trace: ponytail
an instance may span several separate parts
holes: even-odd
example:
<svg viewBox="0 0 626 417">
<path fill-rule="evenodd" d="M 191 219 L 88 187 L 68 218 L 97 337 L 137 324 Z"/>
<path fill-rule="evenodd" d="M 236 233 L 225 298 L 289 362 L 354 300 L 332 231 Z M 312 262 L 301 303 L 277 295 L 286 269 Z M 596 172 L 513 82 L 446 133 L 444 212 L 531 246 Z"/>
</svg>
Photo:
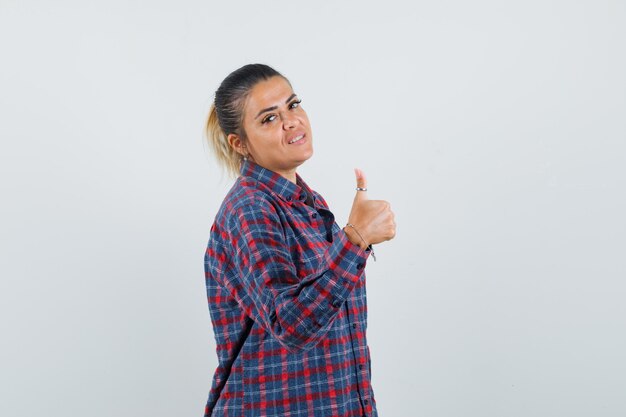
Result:
<svg viewBox="0 0 626 417">
<path fill-rule="evenodd" d="M 240 168 L 243 157 L 237 152 L 233 148 L 228 142 L 227 137 L 219 123 L 217 111 L 214 103 L 212 103 L 209 112 L 205 128 L 205 136 L 208 143 L 212 150 L 214 155 L 217 160 L 219 165 L 226 170 L 229 175 L 234 178 L 239 175 Z"/>
</svg>

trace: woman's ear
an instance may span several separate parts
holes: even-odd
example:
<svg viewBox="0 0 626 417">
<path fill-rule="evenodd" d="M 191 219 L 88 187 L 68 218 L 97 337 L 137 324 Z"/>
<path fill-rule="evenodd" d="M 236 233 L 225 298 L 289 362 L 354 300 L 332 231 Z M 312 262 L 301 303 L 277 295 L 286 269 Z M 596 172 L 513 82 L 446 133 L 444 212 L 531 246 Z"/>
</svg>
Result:
<svg viewBox="0 0 626 417">
<path fill-rule="evenodd" d="M 243 145 L 243 142 L 239 136 L 239 135 L 231 133 L 232 134 L 228 134 L 227 139 L 229 144 L 235 151 L 243 156 L 247 155 L 246 154 L 245 150 L 245 145 Z"/>
</svg>

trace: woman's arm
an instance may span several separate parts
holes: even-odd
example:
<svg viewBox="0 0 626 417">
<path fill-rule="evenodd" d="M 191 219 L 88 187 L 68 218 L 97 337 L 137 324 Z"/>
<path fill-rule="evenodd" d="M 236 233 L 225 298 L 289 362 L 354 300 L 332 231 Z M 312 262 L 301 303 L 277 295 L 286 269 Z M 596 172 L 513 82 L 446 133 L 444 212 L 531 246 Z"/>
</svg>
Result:
<svg viewBox="0 0 626 417">
<path fill-rule="evenodd" d="M 305 350 L 319 342 L 327 332 L 361 275 L 369 252 L 350 242 L 344 231 L 337 232 L 333 237 L 333 241 L 321 257 L 317 270 L 301 279 L 292 260 L 278 213 L 270 202 L 258 197 L 245 204 L 239 204 L 233 210 L 226 223 L 227 230 L 232 246 L 234 273 L 228 275 L 225 285 L 248 315 L 274 336 L 280 343 L 292 351 Z"/>
</svg>

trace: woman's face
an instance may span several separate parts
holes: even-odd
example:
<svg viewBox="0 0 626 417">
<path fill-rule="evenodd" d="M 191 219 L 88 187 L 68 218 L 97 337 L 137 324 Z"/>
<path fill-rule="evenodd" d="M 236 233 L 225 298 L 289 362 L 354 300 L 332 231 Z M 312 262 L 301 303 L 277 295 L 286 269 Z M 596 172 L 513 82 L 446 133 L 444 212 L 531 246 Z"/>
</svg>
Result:
<svg viewBox="0 0 626 417">
<path fill-rule="evenodd" d="M 295 176 L 296 168 L 310 158 L 313 153 L 311 127 L 306 113 L 300 105 L 300 101 L 293 91 L 289 83 L 283 78 L 278 75 L 255 85 L 250 92 L 244 107 L 243 127 L 246 133 L 247 143 L 242 143 L 240 139 L 234 135 L 229 135 L 229 142 L 240 152 L 259 165 L 278 173 L 295 182 Z"/>
</svg>

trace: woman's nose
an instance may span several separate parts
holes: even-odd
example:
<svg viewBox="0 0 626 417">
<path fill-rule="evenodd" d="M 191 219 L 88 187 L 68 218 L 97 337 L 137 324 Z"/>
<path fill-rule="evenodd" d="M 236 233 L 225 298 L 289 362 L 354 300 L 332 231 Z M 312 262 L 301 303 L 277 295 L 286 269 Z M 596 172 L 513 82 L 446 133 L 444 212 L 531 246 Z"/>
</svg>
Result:
<svg viewBox="0 0 626 417">
<path fill-rule="evenodd" d="M 283 121 L 283 124 L 285 129 L 289 129 L 295 127 L 297 124 L 297 118 L 293 115 L 288 113 L 284 113 L 282 117 Z"/>
</svg>

